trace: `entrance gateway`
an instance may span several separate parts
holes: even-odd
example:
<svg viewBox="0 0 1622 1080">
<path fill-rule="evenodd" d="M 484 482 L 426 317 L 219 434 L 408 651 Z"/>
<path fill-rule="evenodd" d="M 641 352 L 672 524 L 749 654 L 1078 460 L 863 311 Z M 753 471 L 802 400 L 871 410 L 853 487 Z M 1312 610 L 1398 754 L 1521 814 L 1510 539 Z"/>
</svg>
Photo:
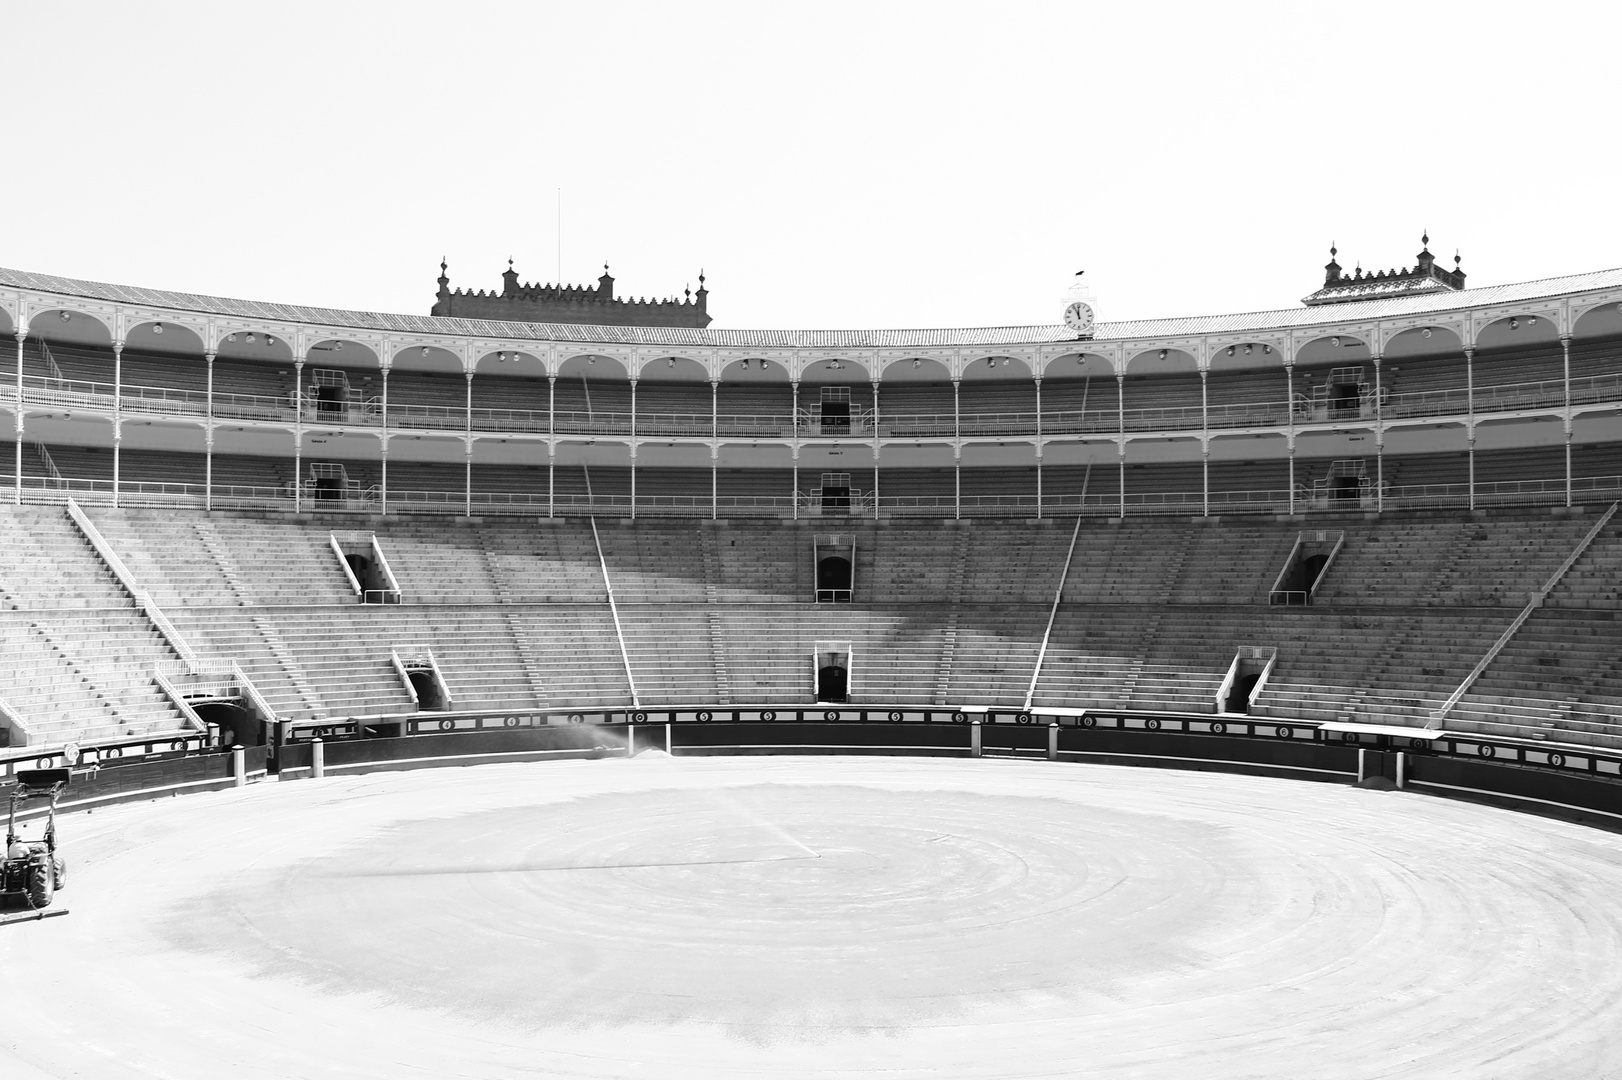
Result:
<svg viewBox="0 0 1622 1080">
<path fill-rule="evenodd" d="M 851 643 L 847 641 L 817 641 L 814 648 L 813 663 L 816 697 L 817 702 L 846 703 L 849 699 L 851 660 Z"/>
</svg>

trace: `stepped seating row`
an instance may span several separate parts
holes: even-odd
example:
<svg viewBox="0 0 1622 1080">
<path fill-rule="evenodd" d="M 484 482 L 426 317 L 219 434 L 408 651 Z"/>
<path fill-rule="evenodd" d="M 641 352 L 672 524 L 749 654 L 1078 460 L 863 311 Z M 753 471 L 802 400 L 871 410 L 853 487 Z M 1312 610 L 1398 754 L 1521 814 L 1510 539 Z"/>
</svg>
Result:
<svg viewBox="0 0 1622 1080">
<path fill-rule="evenodd" d="M 1591 526 L 1592 518 L 1518 512 L 1471 521 L 1440 515 L 1345 520 L 1347 542 L 1313 609 L 1267 609 L 1266 595 L 1300 528 L 1295 522 L 1083 524 L 1037 692 L 1036 703 L 1210 711 L 1236 645 L 1273 645 L 1280 657 L 1255 711 L 1269 716 L 1424 723 Z M 93 509 L 98 527 L 203 656 L 236 658 L 279 712 L 296 717 L 409 712 L 411 695 L 388 660 L 390 648 L 432 647 L 459 709 L 625 705 L 631 696 L 590 529 L 582 523 L 459 525 L 383 520 L 374 530 L 407 596 L 403 607 L 359 606 L 327 537 L 344 519 L 308 523 L 267 516 Z M 1070 540 L 1069 529 L 1000 523 L 948 528 L 920 523 L 855 526 L 858 604 L 810 604 L 811 531 L 769 525 L 599 524 L 638 695 L 648 703 L 803 702 L 810 698 L 817 641 L 850 642 L 853 700 L 1019 705 L 1024 699 Z M 73 712 L 89 725 L 119 708 L 144 708 L 154 663 L 172 658 L 59 508 L 7 508 L 9 543 L 0 555 L 0 582 L 17 647 L 53 631 L 27 625 L 84 615 L 88 623 L 54 631 L 66 661 L 39 645 L 40 686 L 67 696 L 28 699 L 43 717 Z M 1616 656 L 1606 654 L 1603 620 L 1592 618 L 1588 640 L 1558 654 L 1586 680 L 1575 694 L 1555 696 L 1565 682 L 1531 683 L 1513 664 L 1546 654 L 1538 618 L 1465 703 L 1464 723 L 1502 696 L 1509 711 L 1553 703 L 1580 720 L 1616 706 Z M 1544 610 L 1578 618 L 1614 615 L 1620 534 L 1613 524 L 1587 553 Z M 120 698 L 106 707 L 73 688 L 71 660 L 103 674 L 88 681 Z M 20 679 L 11 677 L 0 690 L 22 712 Z M 148 723 L 179 722 L 161 700 Z"/>
<path fill-rule="evenodd" d="M 0 553 L 0 620 L 6 664 L 0 671 L 0 695 L 22 714 L 36 740 L 61 742 L 178 730 L 185 726 L 178 709 L 159 691 L 152 677 L 157 664 L 177 657 L 115 581 L 69 517 L 59 507 L 8 507 Z"/>
<path fill-rule="evenodd" d="M 0 611 L 0 645 L 8 664 L 0 695 L 26 719 L 33 741 L 49 743 L 111 739 L 182 730 L 186 726 L 177 708 L 158 688 L 152 676 L 157 663 L 177 658 L 150 625 L 130 607 L 124 609 L 63 611 L 49 613 Z"/>
</svg>

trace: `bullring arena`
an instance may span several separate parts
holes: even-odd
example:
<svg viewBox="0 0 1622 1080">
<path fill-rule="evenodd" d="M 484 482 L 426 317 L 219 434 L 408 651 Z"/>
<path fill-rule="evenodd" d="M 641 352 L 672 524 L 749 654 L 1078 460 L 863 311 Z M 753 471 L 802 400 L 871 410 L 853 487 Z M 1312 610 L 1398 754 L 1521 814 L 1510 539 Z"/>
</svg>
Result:
<svg viewBox="0 0 1622 1080">
<path fill-rule="evenodd" d="M 4 778 L 67 768 L 58 824 L 69 868 L 56 917 L 0 925 L 0 961 L 12 978 L 0 1062 L 6 1078 L 89 1076 L 859 1076 L 1590 1077 L 1622 1074 L 1622 799 L 1622 423 L 1622 270 L 1467 290 L 1430 272 L 1359 276 L 1339 302 L 1212 317 L 967 330 L 778 332 L 501 322 L 330 310 L 179 294 L 0 270 L 0 319 L 12 337 L 0 397 L 14 451 L 0 556 Z"/>
</svg>

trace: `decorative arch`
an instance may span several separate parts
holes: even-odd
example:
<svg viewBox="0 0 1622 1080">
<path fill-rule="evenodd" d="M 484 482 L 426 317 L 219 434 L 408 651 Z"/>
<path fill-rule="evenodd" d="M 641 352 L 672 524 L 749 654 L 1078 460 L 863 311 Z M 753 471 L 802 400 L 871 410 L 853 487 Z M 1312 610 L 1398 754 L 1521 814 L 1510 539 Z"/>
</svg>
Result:
<svg viewBox="0 0 1622 1080">
<path fill-rule="evenodd" d="M 729 360 L 722 358 L 716 362 L 716 376 L 721 382 L 744 384 L 755 382 L 766 382 L 786 384 L 791 380 L 792 368 L 779 360 L 765 357 L 740 357 Z"/>
<path fill-rule="evenodd" d="M 375 368 L 381 365 L 382 357 L 378 349 L 372 345 L 350 338 L 328 337 L 314 339 L 305 350 L 305 358 L 308 363 L 324 366 L 352 368 L 361 366 Z"/>
<path fill-rule="evenodd" d="M 166 352 L 204 352 L 210 335 L 207 325 L 200 320 L 183 317 L 176 318 L 165 315 L 134 316 L 126 320 L 123 338 L 126 347 Z"/>
<path fill-rule="evenodd" d="M 1439 324 L 1400 328 L 1383 335 L 1382 355 L 1384 359 L 1398 361 L 1413 357 L 1443 355 L 1455 357 L 1461 354 L 1466 344 L 1461 328 Z"/>
<path fill-rule="evenodd" d="M 999 353 L 978 355 L 972 360 L 965 360 L 960 377 L 966 382 L 1021 380 L 1030 381 L 1035 375 L 1029 360 L 1020 356 Z"/>
<path fill-rule="evenodd" d="M 1294 351 L 1293 361 L 1296 367 L 1323 366 L 1339 363 L 1366 363 L 1372 360 L 1373 352 L 1370 343 L 1375 339 L 1371 333 L 1349 330 L 1326 330 L 1313 336 L 1297 340 Z"/>
<path fill-rule="evenodd" d="M 854 357 L 847 354 L 825 354 L 814 357 L 804 357 L 797 359 L 799 382 L 818 385 L 868 383 L 874 378 L 871 357 Z"/>
<path fill-rule="evenodd" d="M 1477 349 L 1487 350 L 1530 345 L 1546 345 L 1557 342 L 1561 336 L 1562 324 L 1557 310 L 1531 308 L 1523 311 L 1504 313 L 1476 325 L 1473 343 Z"/>
<path fill-rule="evenodd" d="M 1284 346 L 1275 342 L 1248 339 L 1241 341 L 1228 341 L 1212 344 L 1206 366 L 1207 373 L 1211 375 L 1278 370 L 1282 372 L 1287 355 Z"/>
<path fill-rule="evenodd" d="M 570 377 L 585 377 L 595 379 L 630 379 L 630 362 L 627 358 L 603 353 L 575 353 L 563 357 L 558 364 L 556 371 L 559 378 Z"/>
<path fill-rule="evenodd" d="M 952 365 L 950 359 L 940 359 L 921 355 L 907 358 L 896 357 L 883 362 L 880 380 L 887 385 L 901 383 L 950 383 L 952 376 Z"/>
<path fill-rule="evenodd" d="M 1573 337 L 1622 336 L 1622 298 L 1614 297 L 1601 302 L 1587 304 L 1581 307 L 1574 307 L 1571 312 L 1571 332 Z"/>
<path fill-rule="evenodd" d="M 509 345 L 492 349 L 486 345 L 480 345 L 472 363 L 475 374 L 497 374 L 511 376 L 531 376 L 544 378 L 549 373 L 545 355 L 538 350 L 514 347 Z"/>
<path fill-rule="evenodd" d="M 442 375 L 449 373 L 464 375 L 468 372 L 464 355 L 459 349 L 440 344 L 432 344 L 419 341 L 395 347 L 389 359 L 389 369 L 396 371 L 415 371 Z"/>
<path fill-rule="evenodd" d="M 709 381 L 711 368 L 707 362 L 677 353 L 671 354 L 643 356 L 633 360 L 633 367 L 639 380 L 645 377 L 650 379 L 684 381 Z"/>
<path fill-rule="evenodd" d="M 1193 350 L 1174 346 L 1152 346 L 1132 351 L 1121 366 L 1121 373 L 1129 376 L 1198 373 L 1199 361 Z"/>
<path fill-rule="evenodd" d="M 1070 378 L 1113 377 L 1116 371 L 1116 365 L 1113 359 L 1105 353 L 1093 351 L 1080 351 L 1059 354 L 1046 360 L 1043 367 L 1043 378 Z"/>
<path fill-rule="evenodd" d="M 115 340 L 114 323 L 90 308 L 67 304 L 41 307 L 29 312 L 26 324 L 30 333 L 43 339 L 81 344 L 111 346 Z"/>
<path fill-rule="evenodd" d="M 222 358 L 259 362 L 280 362 L 291 363 L 295 360 L 292 342 L 279 327 L 271 331 L 263 327 L 240 327 L 236 328 L 216 328 L 215 353 Z"/>
</svg>

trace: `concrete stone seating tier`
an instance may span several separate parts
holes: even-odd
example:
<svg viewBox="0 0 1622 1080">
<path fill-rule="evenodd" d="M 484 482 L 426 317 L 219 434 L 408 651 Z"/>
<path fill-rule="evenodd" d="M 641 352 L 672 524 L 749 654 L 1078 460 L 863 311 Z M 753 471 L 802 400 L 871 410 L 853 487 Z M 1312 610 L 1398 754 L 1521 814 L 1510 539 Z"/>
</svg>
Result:
<svg viewBox="0 0 1622 1080">
<path fill-rule="evenodd" d="M 1071 377 L 1059 372 L 1053 372 L 1043 381 L 1042 394 L 1043 427 L 1045 432 L 1066 433 L 1101 431 L 1117 431 L 1119 427 L 1117 389 L 1114 377 Z"/>
<path fill-rule="evenodd" d="M 508 411 L 540 414 L 543 418 L 549 409 L 550 391 L 548 381 L 533 364 L 527 372 L 521 362 L 503 362 L 492 364 L 487 361 L 482 363 L 472 382 L 472 403 L 475 410 L 488 410 L 493 413 Z M 393 378 L 391 374 L 391 401 Z"/>
<path fill-rule="evenodd" d="M 792 514 L 795 488 L 795 477 L 792 468 L 755 468 L 751 469 L 721 469 L 717 471 L 715 481 L 719 513 L 727 517 L 774 517 Z"/>
<path fill-rule="evenodd" d="M 1202 426 L 1202 396 L 1201 381 L 1196 373 L 1189 372 L 1170 375 L 1128 376 L 1120 385 L 1121 403 L 1127 430 L 1168 430 L 1197 429 Z"/>
<path fill-rule="evenodd" d="M 109 572 L 61 507 L 5 507 L 4 543 L 0 545 L 0 631 L 6 663 L 0 674 L 0 694 L 24 716 L 35 742 L 60 743 L 184 730 L 179 710 L 160 691 L 152 678 L 157 663 L 178 658 Z"/>
<path fill-rule="evenodd" d="M 1219 369 L 1211 373 L 1207 380 L 1206 393 L 1208 422 L 1213 429 L 1262 425 L 1275 425 L 1288 420 L 1289 385 L 1282 371 L 1223 371 Z"/>
<path fill-rule="evenodd" d="M 390 649 L 432 648 L 458 709 L 626 707 L 633 681 L 644 705 L 810 704 L 818 642 L 849 643 L 852 703 L 1022 706 L 1074 533 L 1075 551 L 1034 697 L 1036 705 L 1216 712 L 1216 692 L 1239 645 L 1277 648 L 1277 662 L 1252 711 L 1267 717 L 1425 724 L 1593 526 L 1594 512 L 1556 515 L 1544 510 L 1326 515 L 1296 520 L 1184 517 L 1063 520 L 832 520 L 784 523 L 599 519 L 597 529 L 624 636 L 616 634 L 597 544 L 588 521 L 512 517 L 463 522 L 406 515 L 288 515 L 93 506 L 87 511 L 110 545 L 201 657 L 237 660 L 280 716 L 380 716 L 414 710 L 411 693 L 389 660 Z M 0 691 L 37 731 L 65 741 L 180 727 L 179 713 L 153 686 L 153 665 L 175 657 L 58 506 L 0 509 L 8 542 L 0 552 L 0 640 L 17 663 L 0 678 Z M 1622 523 L 1610 523 L 1457 706 L 1448 724 L 1566 742 L 1622 742 Z M 1269 607 L 1268 594 L 1300 531 L 1344 531 L 1346 540 L 1309 607 Z M 328 541 L 331 530 L 375 533 L 404 594 L 401 605 L 361 605 Z M 854 602 L 815 604 L 814 537 L 835 532 L 855 540 Z"/>
<path fill-rule="evenodd" d="M 1506 515 L 1479 522 L 1435 514 L 1394 517 L 1346 528 L 1346 543 L 1316 597 L 1320 604 L 1509 606 L 1518 610 L 1561 564 L 1593 523 L 1581 517 L 1557 518 L 1533 513 L 1522 516 Z"/>
</svg>

